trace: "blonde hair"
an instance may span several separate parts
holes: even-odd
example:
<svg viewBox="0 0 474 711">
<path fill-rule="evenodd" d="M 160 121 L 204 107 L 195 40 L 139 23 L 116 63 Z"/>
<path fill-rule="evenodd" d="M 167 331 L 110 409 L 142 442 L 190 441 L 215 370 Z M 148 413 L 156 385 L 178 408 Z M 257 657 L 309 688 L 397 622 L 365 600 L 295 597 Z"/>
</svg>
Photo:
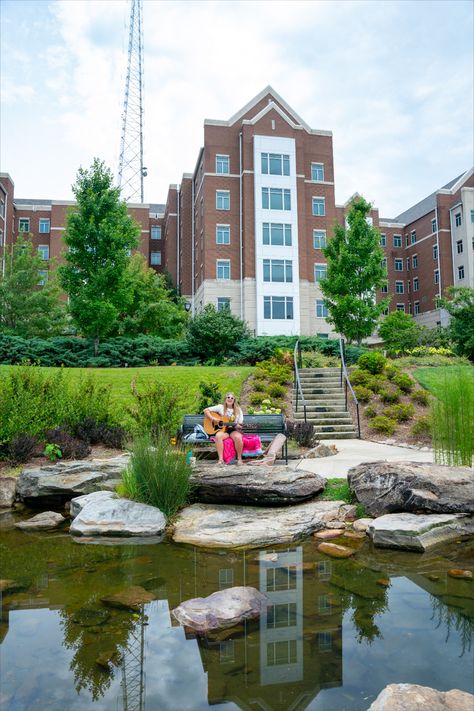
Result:
<svg viewBox="0 0 474 711">
<path fill-rule="evenodd" d="M 228 407 L 226 403 L 227 397 L 232 396 L 230 397 L 234 397 L 233 410 L 234 417 L 239 417 L 242 412 L 242 411 L 233 392 L 231 391 L 230 391 L 225 395 L 223 403 L 224 413 L 225 415 L 226 410 Z"/>
</svg>

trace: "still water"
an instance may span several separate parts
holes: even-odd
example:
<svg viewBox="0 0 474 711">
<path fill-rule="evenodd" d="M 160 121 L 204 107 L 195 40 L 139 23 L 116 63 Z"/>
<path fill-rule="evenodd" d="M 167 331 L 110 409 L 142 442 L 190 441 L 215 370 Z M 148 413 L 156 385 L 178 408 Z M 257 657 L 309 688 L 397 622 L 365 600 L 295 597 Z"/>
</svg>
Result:
<svg viewBox="0 0 474 711">
<path fill-rule="evenodd" d="M 284 548 L 243 551 L 206 551 L 165 542 L 151 545 L 90 545 L 74 542 L 67 533 L 22 533 L 8 525 L 1 531 L 0 578 L 16 581 L 1 600 L 0 643 L 1 666 L 0 707 L 4 711 L 202 711 L 216 706 L 223 711 L 242 709 L 290 711 L 365 711 L 387 683 L 411 682 L 444 690 L 455 688 L 473 692 L 473 652 L 474 606 L 471 581 L 449 578 L 447 570 L 472 566 L 474 544 L 455 544 L 425 555 L 376 550 L 366 541 L 335 541 L 359 547 L 355 558 L 333 561 L 318 552 L 313 539 Z M 177 625 L 169 611 L 186 598 L 206 595 L 232 585 L 252 585 L 268 595 L 273 605 L 258 621 L 213 638 L 197 638 Z M 138 584 L 156 597 L 136 613 L 105 607 L 100 598 L 126 589 Z"/>
</svg>

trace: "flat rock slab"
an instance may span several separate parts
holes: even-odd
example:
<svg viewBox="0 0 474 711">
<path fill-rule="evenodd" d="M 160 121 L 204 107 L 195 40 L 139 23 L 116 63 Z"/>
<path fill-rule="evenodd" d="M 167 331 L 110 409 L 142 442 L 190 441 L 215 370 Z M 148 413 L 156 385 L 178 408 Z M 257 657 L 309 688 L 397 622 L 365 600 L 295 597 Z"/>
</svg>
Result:
<svg viewBox="0 0 474 711">
<path fill-rule="evenodd" d="M 377 516 L 393 512 L 406 511 L 410 512 L 421 511 L 432 513 L 474 513 L 474 481 L 472 470 L 467 467 L 451 467 L 429 463 L 405 462 L 384 462 L 364 463 L 350 469 L 348 473 L 348 482 L 351 490 L 370 515 Z"/>
<path fill-rule="evenodd" d="M 262 612 L 266 610 L 270 602 L 266 595 L 252 587 L 239 586 L 226 589 L 213 593 L 205 598 L 196 598 L 185 601 L 172 610 L 172 614 L 181 625 L 188 627 L 199 633 L 204 634 L 215 630 L 231 628 L 246 620 L 258 618 Z"/>
<path fill-rule="evenodd" d="M 41 467 L 23 470 L 18 478 L 17 485 L 17 494 L 21 499 L 30 504 L 37 505 L 43 500 L 66 500 L 78 495 L 90 493 L 102 489 L 102 483 L 108 480 L 120 478 L 120 474 L 127 467 L 129 460 L 129 454 L 124 454 L 116 457 L 105 459 L 68 461 L 59 462 Z"/>
<path fill-rule="evenodd" d="M 322 542 L 317 547 L 319 551 L 331 557 L 338 558 L 348 558 L 354 555 L 356 552 L 354 549 L 332 543 Z"/>
<path fill-rule="evenodd" d="M 70 529 L 70 533 L 76 536 L 156 536 L 164 531 L 166 524 L 166 519 L 160 510 L 152 506 L 127 500 L 102 496 L 95 499 L 86 504 L 72 522 Z"/>
<path fill-rule="evenodd" d="M 200 503 L 234 503 L 244 505 L 267 506 L 280 506 L 300 503 L 312 498 L 324 489 L 326 481 L 323 477 L 310 472 L 294 470 L 284 466 L 251 466 L 205 467 L 199 465 L 194 468 L 191 480 L 193 487 L 193 498 Z"/>
<path fill-rule="evenodd" d="M 422 552 L 435 545 L 460 538 L 474 535 L 474 516 L 458 514 L 421 514 L 400 513 L 396 514 L 388 514 L 375 519 L 369 525 L 368 534 L 376 547 L 395 548 Z"/>
<path fill-rule="evenodd" d="M 140 610 L 141 606 L 154 600 L 155 599 L 155 595 L 140 586 L 132 586 L 129 588 L 112 595 L 101 598 L 101 602 L 108 607 L 136 611 Z"/>
<path fill-rule="evenodd" d="M 343 535 L 345 529 L 324 529 L 320 531 L 317 531 L 314 535 L 315 538 L 322 540 L 328 540 L 339 537 Z"/>
<path fill-rule="evenodd" d="M 111 499 L 117 499 L 118 495 L 114 492 L 106 490 L 101 490 L 92 493 L 73 498 L 70 502 L 70 511 L 71 517 L 75 518 L 87 504 L 94 502 L 94 503 Z"/>
<path fill-rule="evenodd" d="M 455 689 L 447 692 L 442 692 L 431 688 L 413 684 L 391 684 L 384 688 L 367 711 L 413 711 L 417 709 L 424 709 L 431 711 L 471 711 L 474 707 L 474 696 L 469 693 Z"/>
<path fill-rule="evenodd" d="M 65 521 L 66 519 L 59 513 L 51 511 L 47 511 L 36 515 L 25 521 L 15 523 L 15 527 L 27 531 L 42 530 L 55 528 Z"/>
<path fill-rule="evenodd" d="M 338 519 L 344 506 L 344 501 L 320 501 L 301 504 L 291 507 L 270 508 L 221 505 L 196 504 L 182 510 L 176 522 L 173 535 L 174 541 L 212 548 L 249 548 L 286 543 L 308 536 L 316 531 L 327 527 L 327 522 Z"/>
</svg>

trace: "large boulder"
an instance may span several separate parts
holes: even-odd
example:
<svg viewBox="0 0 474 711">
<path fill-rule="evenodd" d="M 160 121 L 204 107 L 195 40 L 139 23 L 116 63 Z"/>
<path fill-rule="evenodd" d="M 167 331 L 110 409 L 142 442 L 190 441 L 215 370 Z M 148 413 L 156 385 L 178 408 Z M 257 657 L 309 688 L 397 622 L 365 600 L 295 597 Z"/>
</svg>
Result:
<svg viewBox="0 0 474 711">
<path fill-rule="evenodd" d="M 271 506 L 297 504 L 314 497 L 325 488 L 325 479 L 317 474 L 305 471 L 291 470 L 284 466 L 250 466 L 206 467 L 198 465 L 193 471 L 192 477 L 193 495 L 196 501 L 203 503 L 235 503 L 244 505 Z"/>
<path fill-rule="evenodd" d="M 257 618 L 271 604 L 267 596 L 254 588 L 241 586 L 229 588 L 213 593 L 205 598 L 195 598 L 182 602 L 179 606 L 172 610 L 172 614 L 180 624 L 190 628 L 199 633 L 204 634 L 215 630 L 230 628 L 244 621 Z"/>
<path fill-rule="evenodd" d="M 327 527 L 328 522 L 340 519 L 344 514 L 345 506 L 343 501 L 319 501 L 301 504 L 291 507 L 268 508 L 225 505 L 195 504 L 182 510 L 175 523 L 173 539 L 177 542 L 212 548 L 248 548 L 290 543 L 297 539 L 309 536 L 316 531 Z"/>
<path fill-rule="evenodd" d="M 17 481 L 17 495 L 28 504 L 34 506 L 39 506 L 45 503 L 62 502 L 82 494 L 88 494 L 103 488 L 103 481 L 120 478 L 120 474 L 127 467 L 129 460 L 129 454 L 124 454 L 113 458 L 89 460 L 64 461 L 22 471 Z"/>
<path fill-rule="evenodd" d="M 389 514 L 376 518 L 369 524 L 368 533 L 376 547 L 397 548 L 422 552 L 435 545 L 468 536 L 474 535 L 474 516 L 459 514 L 421 514 L 400 513 L 396 514 Z"/>
<path fill-rule="evenodd" d="M 407 462 L 381 462 L 364 463 L 350 469 L 348 473 L 348 483 L 357 500 L 362 503 L 370 515 L 379 516 L 388 513 L 403 511 L 423 511 L 433 513 L 474 513 L 474 480 L 472 470 L 467 467 L 451 467 L 429 463 Z"/>
<path fill-rule="evenodd" d="M 144 537 L 160 535 L 164 531 L 166 524 L 166 519 L 160 510 L 152 506 L 128 500 L 101 496 L 96 498 L 85 505 L 73 521 L 70 528 L 70 533 L 76 536 L 139 536 Z"/>
<path fill-rule="evenodd" d="M 11 508 L 14 502 L 16 494 L 16 490 L 17 478 L 12 476 L 0 476 L 0 508 Z"/>
<path fill-rule="evenodd" d="M 117 499 L 118 495 L 114 492 L 106 490 L 101 490 L 92 493 L 73 498 L 70 503 L 70 513 L 72 518 L 75 518 L 82 510 L 85 506 L 93 502 L 98 502 L 111 499 Z"/>
<path fill-rule="evenodd" d="M 474 696 L 470 693 L 454 689 L 445 693 L 432 688 L 413 684 L 391 684 L 383 689 L 367 711 L 412 711 L 416 709 L 424 709 L 431 711 L 471 711 L 474 707 Z"/>
</svg>

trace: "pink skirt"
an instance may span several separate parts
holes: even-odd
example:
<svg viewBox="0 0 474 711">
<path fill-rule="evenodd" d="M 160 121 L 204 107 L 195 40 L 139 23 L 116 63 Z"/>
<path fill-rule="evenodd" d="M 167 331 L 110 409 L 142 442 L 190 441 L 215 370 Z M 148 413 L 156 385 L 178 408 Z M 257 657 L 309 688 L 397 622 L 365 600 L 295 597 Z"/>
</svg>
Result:
<svg viewBox="0 0 474 711">
<path fill-rule="evenodd" d="M 257 435 L 242 435 L 243 443 L 243 448 L 242 457 L 252 457 L 262 455 L 261 440 Z M 234 443 L 231 437 L 224 440 L 224 444 L 223 457 L 226 464 L 227 464 L 236 459 L 236 452 Z"/>
</svg>

